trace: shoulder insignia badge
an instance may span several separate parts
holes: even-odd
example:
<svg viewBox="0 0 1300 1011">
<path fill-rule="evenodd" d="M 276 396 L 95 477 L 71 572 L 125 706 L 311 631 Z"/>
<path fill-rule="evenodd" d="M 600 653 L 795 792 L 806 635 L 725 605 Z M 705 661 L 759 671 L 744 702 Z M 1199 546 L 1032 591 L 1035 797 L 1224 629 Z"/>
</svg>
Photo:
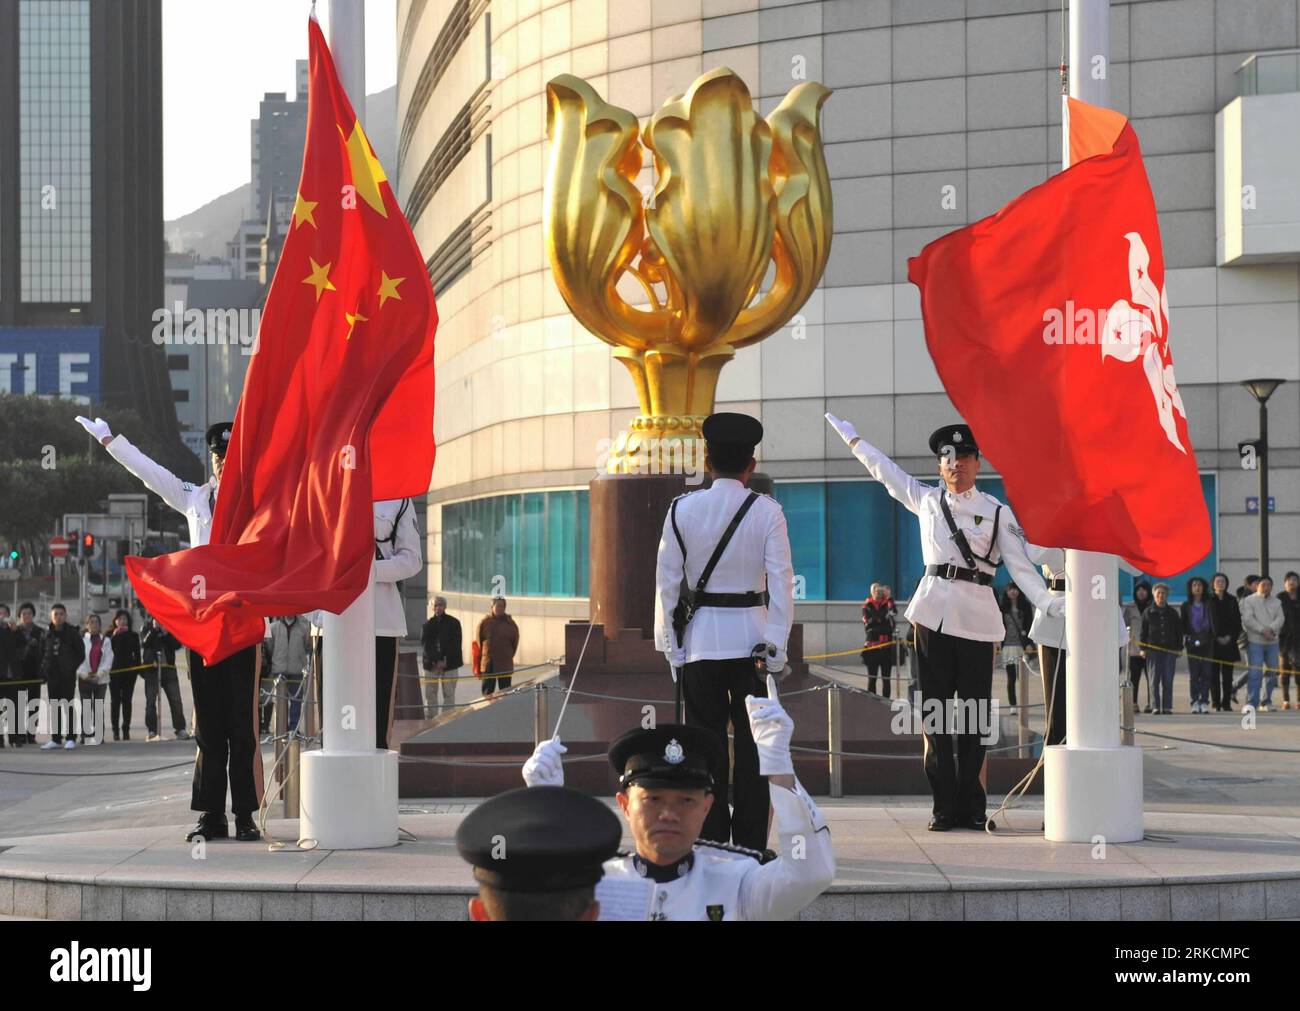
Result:
<svg viewBox="0 0 1300 1011">
<path fill-rule="evenodd" d="M 712 904 L 705 907 L 709 920 L 715 922 L 719 922 L 723 920 L 724 912 L 724 907 L 719 904 Z"/>
</svg>

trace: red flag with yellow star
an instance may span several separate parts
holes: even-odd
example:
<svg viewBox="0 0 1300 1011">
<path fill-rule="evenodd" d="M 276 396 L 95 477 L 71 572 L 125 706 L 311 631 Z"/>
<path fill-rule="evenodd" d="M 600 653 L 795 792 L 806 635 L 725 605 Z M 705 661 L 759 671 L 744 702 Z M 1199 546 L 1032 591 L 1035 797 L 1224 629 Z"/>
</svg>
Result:
<svg viewBox="0 0 1300 1011">
<path fill-rule="evenodd" d="M 160 557 L 127 559 L 131 581 L 147 610 L 210 664 L 262 640 L 264 616 L 305 613 L 319 608 L 339 614 L 364 590 L 374 559 L 372 502 L 425 494 L 429 485 L 435 450 L 433 437 L 435 304 L 423 257 L 340 81 L 319 26 L 309 21 L 310 68 L 307 134 L 301 179 L 291 222 L 265 307 L 219 486 L 210 544 Z"/>
</svg>

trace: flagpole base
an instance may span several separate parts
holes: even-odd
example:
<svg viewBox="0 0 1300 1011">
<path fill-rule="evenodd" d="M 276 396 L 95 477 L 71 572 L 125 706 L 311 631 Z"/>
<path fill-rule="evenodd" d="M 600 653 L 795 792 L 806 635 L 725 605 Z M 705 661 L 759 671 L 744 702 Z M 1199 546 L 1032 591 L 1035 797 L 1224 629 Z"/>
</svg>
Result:
<svg viewBox="0 0 1300 1011">
<path fill-rule="evenodd" d="M 1066 746 L 1049 746 L 1044 750 L 1044 814 L 1045 836 L 1048 841 L 1093 843 L 1101 839 L 1108 843 L 1139 842 L 1144 836 L 1142 752 L 1132 745 L 1107 748 L 1073 748 Z"/>
<path fill-rule="evenodd" d="M 301 762 L 300 813 L 300 841 L 311 839 L 322 849 L 364 849 L 390 847 L 398 844 L 398 755 L 395 751 L 333 752 L 321 750 L 304 753 Z"/>
</svg>

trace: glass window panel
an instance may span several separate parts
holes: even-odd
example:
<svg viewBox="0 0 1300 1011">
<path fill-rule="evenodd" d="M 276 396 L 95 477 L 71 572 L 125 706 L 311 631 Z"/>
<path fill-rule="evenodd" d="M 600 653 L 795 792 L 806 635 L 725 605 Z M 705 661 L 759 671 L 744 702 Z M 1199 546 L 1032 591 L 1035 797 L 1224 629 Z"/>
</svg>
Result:
<svg viewBox="0 0 1300 1011">
<path fill-rule="evenodd" d="M 826 600 L 826 531 L 825 484 L 818 482 L 788 482 L 774 484 L 774 497 L 781 503 L 787 520 L 796 584 L 801 576 L 804 582 L 804 600 Z"/>
<path fill-rule="evenodd" d="M 531 493 L 523 495 L 523 577 L 522 592 L 526 595 L 542 595 L 544 591 L 543 562 L 545 554 L 545 495 L 541 493 Z"/>
</svg>

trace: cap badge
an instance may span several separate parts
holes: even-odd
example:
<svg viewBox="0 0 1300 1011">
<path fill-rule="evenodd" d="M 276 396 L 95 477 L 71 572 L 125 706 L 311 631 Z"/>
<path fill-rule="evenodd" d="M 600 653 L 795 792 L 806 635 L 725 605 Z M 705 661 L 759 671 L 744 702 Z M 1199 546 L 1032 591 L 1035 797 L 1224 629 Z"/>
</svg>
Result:
<svg viewBox="0 0 1300 1011">
<path fill-rule="evenodd" d="M 680 764 L 684 759 L 684 752 L 682 747 L 675 738 L 670 740 L 665 749 L 664 756 L 665 761 L 672 765 Z"/>
<path fill-rule="evenodd" d="M 960 443 L 962 440 L 962 435 L 960 431 L 954 431 L 952 435 L 952 441 L 955 443 Z"/>
</svg>

